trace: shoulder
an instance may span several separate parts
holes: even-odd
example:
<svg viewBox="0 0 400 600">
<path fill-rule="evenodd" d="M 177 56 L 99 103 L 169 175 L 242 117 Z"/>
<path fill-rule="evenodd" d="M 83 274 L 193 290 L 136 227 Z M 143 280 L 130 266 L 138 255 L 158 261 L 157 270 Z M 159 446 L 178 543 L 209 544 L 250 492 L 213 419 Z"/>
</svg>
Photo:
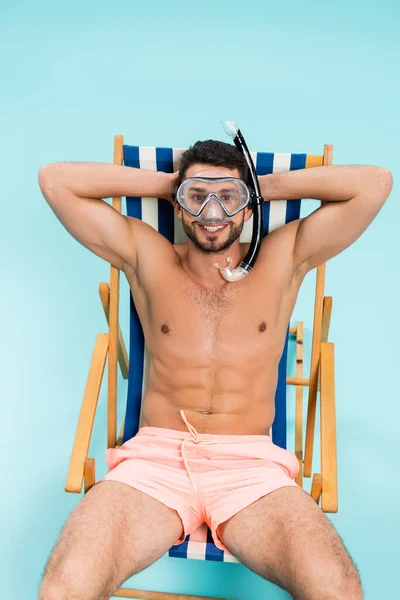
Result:
<svg viewBox="0 0 400 600">
<path fill-rule="evenodd" d="M 151 268 L 157 263 L 164 263 L 169 260 L 172 262 L 176 259 L 176 253 L 174 250 L 174 246 L 166 237 L 161 234 L 153 227 L 142 220 L 127 216 L 124 216 L 130 228 L 132 243 L 134 251 L 135 259 L 128 264 L 127 268 L 139 271 L 140 267 Z"/>
</svg>

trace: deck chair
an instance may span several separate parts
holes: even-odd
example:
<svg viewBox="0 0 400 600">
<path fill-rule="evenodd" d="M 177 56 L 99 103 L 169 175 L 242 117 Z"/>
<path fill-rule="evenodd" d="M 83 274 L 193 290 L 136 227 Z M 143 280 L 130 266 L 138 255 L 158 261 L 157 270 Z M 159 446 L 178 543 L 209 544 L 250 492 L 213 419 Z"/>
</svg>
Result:
<svg viewBox="0 0 400 600">
<path fill-rule="evenodd" d="M 289 322 L 283 354 L 280 362 L 278 382 L 275 400 L 276 416 L 270 433 L 275 444 L 287 448 L 286 390 L 288 385 L 295 386 L 295 452 L 301 469 L 295 481 L 303 488 L 303 477 L 311 477 L 317 400 L 318 391 L 320 399 L 320 424 L 321 472 L 313 474 L 310 494 L 325 512 L 337 512 L 338 506 L 334 377 L 334 345 L 327 342 L 333 298 L 324 296 L 325 264 L 317 268 L 310 370 L 308 378 L 303 375 L 303 348 L 304 334 L 303 321 L 291 327 Z M 87 457 L 106 361 L 108 357 L 108 448 L 117 447 L 136 434 L 139 426 L 141 403 L 146 387 L 149 359 L 142 330 L 134 304 L 130 295 L 130 325 L 129 358 L 118 321 L 119 291 L 119 270 L 111 265 L 110 283 L 100 283 L 99 292 L 109 330 L 97 335 L 73 446 L 65 490 L 69 492 L 81 493 L 83 483 L 85 494 L 95 483 L 95 459 Z M 164 199 L 134 198 L 126 197 L 127 215 L 146 221 L 173 243 L 184 242 L 186 237 L 170 203 Z M 114 144 L 114 164 L 170 172 L 176 172 L 183 149 L 128 146 L 123 144 L 123 136 L 117 135 Z M 251 153 L 258 175 L 332 164 L 332 145 L 325 145 L 323 155 L 283 154 L 265 152 Z M 171 548 L 165 556 L 215 561 L 240 562 L 227 551 L 222 551 L 214 545 L 209 528 L 204 523 L 198 530 L 187 537 L 183 544 Z M 301 200 L 268 202 L 264 204 L 264 235 L 299 217 Z M 128 379 L 128 390 L 125 416 L 117 439 L 117 373 L 118 363 L 123 378 Z M 146 598 L 152 600 L 171 600 L 178 598 L 176 594 L 119 588 L 113 596 L 128 598 Z M 290 376 L 287 372 L 288 344 L 295 342 L 296 372 Z M 308 389 L 308 400 L 305 442 L 303 453 L 303 388 Z M 245 224 L 240 240 L 245 243 L 251 240 L 252 218 Z M 112 198 L 112 206 L 121 213 L 121 198 Z M 179 598 L 196 599 L 205 598 L 198 596 L 179 596 Z"/>
</svg>

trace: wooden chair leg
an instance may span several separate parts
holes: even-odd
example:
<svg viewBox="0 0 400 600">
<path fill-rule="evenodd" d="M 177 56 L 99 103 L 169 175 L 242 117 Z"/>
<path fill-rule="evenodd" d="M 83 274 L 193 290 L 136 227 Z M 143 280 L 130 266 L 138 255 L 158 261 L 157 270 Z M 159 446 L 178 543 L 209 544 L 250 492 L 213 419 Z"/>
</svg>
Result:
<svg viewBox="0 0 400 600">
<path fill-rule="evenodd" d="M 108 313 L 109 323 L 109 339 L 108 362 L 108 406 L 107 429 L 107 448 L 114 448 L 117 440 L 117 383 L 118 347 L 119 345 L 118 334 L 119 292 L 120 272 L 114 265 L 110 265 L 110 278 L 109 301 Z M 114 158 L 113 163 L 119 165 L 123 165 L 123 136 L 119 135 L 114 137 Z M 112 197 L 112 207 L 121 214 L 121 197 Z"/>
<path fill-rule="evenodd" d="M 320 400 L 321 415 L 320 419 L 321 433 L 321 470 L 323 477 L 323 482 L 321 506 L 324 512 L 338 512 L 338 492 L 337 459 L 336 422 L 335 395 L 334 368 L 334 343 L 321 343 L 321 391 Z"/>
<path fill-rule="evenodd" d="M 132 599 L 151 600 L 225 600 L 221 598 L 217 598 L 194 595 L 179 594 L 159 592 L 155 592 L 144 590 L 138 590 L 126 588 L 120 588 L 114 592 L 112 596 Z"/>
<path fill-rule="evenodd" d="M 120 367 L 121 373 L 123 378 L 127 380 L 129 376 L 129 362 L 128 355 L 125 344 L 122 332 L 120 327 L 118 323 L 118 360 Z M 110 287 L 108 283 L 102 281 L 99 286 L 99 293 L 104 312 L 107 322 L 109 327 L 110 291 Z"/>
<path fill-rule="evenodd" d="M 80 494 L 82 491 L 82 485 L 84 476 L 85 464 L 89 451 L 91 438 L 103 377 L 108 351 L 108 334 L 97 334 L 96 341 L 91 361 L 80 412 L 66 481 L 65 491 Z"/>
<path fill-rule="evenodd" d="M 123 437 L 124 431 L 125 422 L 125 418 L 124 418 L 122 423 L 118 438 L 117 439 L 116 445 L 115 447 L 117 448 L 121 446 L 122 444 Z"/>
<path fill-rule="evenodd" d="M 321 497 L 323 481 L 322 474 L 316 472 L 313 476 L 312 481 L 312 485 L 310 494 L 317 504 L 319 504 L 320 497 Z"/>
<path fill-rule="evenodd" d="M 95 459 L 91 458 L 87 458 L 85 462 L 84 473 L 84 493 L 86 494 L 90 488 L 94 486 L 95 482 Z"/>
<path fill-rule="evenodd" d="M 314 444 L 315 423 L 317 399 L 318 381 L 320 362 L 320 354 L 323 308 L 323 297 L 326 263 L 317 268 L 315 303 L 311 363 L 308 402 L 306 433 L 304 459 L 304 477 L 311 477 L 312 469 L 312 463 Z"/>
<path fill-rule="evenodd" d="M 332 296 L 325 296 L 323 300 L 323 313 L 322 322 L 321 339 L 321 343 L 324 343 L 328 341 L 329 332 L 331 316 L 332 312 Z M 320 392 L 320 376 L 318 379 L 318 392 Z"/>
<path fill-rule="evenodd" d="M 297 485 L 303 488 L 303 386 L 299 384 L 296 388 L 296 412 L 295 421 L 296 425 L 295 436 L 295 453 L 299 463 L 299 471 L 296 480 Z M 303 322 L 298 322 L 296 332 L 296 378 L 303 378 L 303 353 L 304 331 Z"/>
</svg>

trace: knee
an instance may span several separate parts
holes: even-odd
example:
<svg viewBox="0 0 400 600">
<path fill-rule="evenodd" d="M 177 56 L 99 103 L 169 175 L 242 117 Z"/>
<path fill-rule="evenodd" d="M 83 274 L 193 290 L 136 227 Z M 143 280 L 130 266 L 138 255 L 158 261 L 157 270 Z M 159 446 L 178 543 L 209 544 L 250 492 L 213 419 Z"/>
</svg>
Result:
<svg viewBox="0 0 400 600">
<path fill-rule="evenodd" d="M 352 574 L 347 573 L 343 573 L 340 578 L 336 581 L 335 589 L 335 593 L 332 595 L 327 595 L 327 598 L 330 598 L 339 600 L 363 600 L 364 598 L 361 582 L 359 575 L 355 568 Z M 332 594 L 332 590 L 330 593 Z"/>
<path fill-rule="evenodd" d="M 341 566 L 334 568 L 331 567 L 322 569 L 310 576 L 303 588 L 295 590 L 289 590 L 296 599 L 306 597 L 312 600 L 363 600 L 364 596 L 359 575 L 355 568 L 350 570 Z"/>
<path fill-rule="evenodd" d="M 332 595 L 332 600 L 334 598 L 338 600 L 364 600 L 364 596 L 360 582 L 354 584 L 348 585 L 338 592 L 338 594 L 333 597 Z M 328 597 L 331 598 L 331 596 Z"/>
<path fill-rule="evenodd" d="M 90 578 L 85 578 L 82 570 L 78 568 L 72 576 L 69 572 L 67 577 L 62 573 L 52 574 L 45 576 L 40 586 L 38 596 L 38 600 L 108 600 L 117 587 L 111 578 L 101 582 L 91 581 Z"/>
<path fill-rule="evenodd" d="M 62 579 L 45 578 L 40 585 L 38 596 L 38 600 L 103 600 L 103 596 L 98 595 L 84 585 L 79 585 L 82 583 L 73 579 L 67 581 Z M 108 600 L 109 596 L 107 596 L 107 600 Z"/>
<path fill-rule="evenodd" d="M 79 587 L 81 583 L 78 568 L 75 574 L 65 569 L 65 560 L 62 564 L 52 556 L 46 566 L 40 586 L 38 596 L 38 600 L 82 600 L 87 597 L 80 592 Z"/>
<path fill-rule="evenodd" d="M 39 589 L 38 600 L 107 600 L 110 598 L 110 594 L 106 595 L 97 593 L 92 590 L 89 590 L 84 588 L 78 590 L 73 584 L 65 586 L 65 585 L 58 583 L 43 583 Z"/>
<path fill-rule="evenodd" d="M 73 600 L 77 597 L 70 595 L 70 591 L 61 586 L 57 585 L 42 583 L 40 587 L 38 596 L 38 600 L 65 600 L 69 599 Z"/>
</svg>

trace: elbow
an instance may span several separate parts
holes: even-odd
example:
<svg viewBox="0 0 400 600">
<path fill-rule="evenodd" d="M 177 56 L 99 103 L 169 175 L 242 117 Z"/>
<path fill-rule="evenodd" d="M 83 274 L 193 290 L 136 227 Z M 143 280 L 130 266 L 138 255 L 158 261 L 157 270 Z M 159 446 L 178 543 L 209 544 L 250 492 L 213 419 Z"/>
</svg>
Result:
<svg viewBox="0 0 400 600">
<path fill-rule="evenodd" d="M 393 176 L 390 170 L 386 168 L 383 168 L 383 174 L 385 182 L 385 184 L 387 187 L 388 192 L 387 190 L 388 195 L 389 195 L 392 189 L 393 185 Z"/>
<path fill-rule="evenodd" d="M 393 184 L 393 178 L 392 174 L 390 170 L 386 168 L 382 168 L 382 177 L 383 181 L 382 185 L 383 189 L 383 202 L 385 203 L 389 196 L 392 190 Z"/>
<path fill-rule="evenodd" d="M 38 174 L 38 183 L 41 190 L 46 199 L 49 199 L 53 192 L 57 184 L 59 178 L 57 174 L 60 172 L 60 163 L 55 163 L 51 164 L 46 164 L 40 167 Z"/>
<path fill-rule="evenodd" d="M 379 171 L 379 176 L 378 180 L 385 195 L 386 195 L 386 199 L 388 197 L 392 189 L 393 185 L 393 177 L 391 172 L 389 169 L 382 167 L 378 167 Z"/>
<path fill-rule="evenodd" d="M 38 174 L 38 181 L 40 188 L 41 189 L 43 193 L 51 186 L 52 172 L 52 166 L 51 164 L 47 164 L 40 167 Z"/>
<path fill-rule="evenodd" d="M 393 177 L 391 171 L 387 168 L 375 166 L 371 171 L 372 179 L 366 183 L 366 192 L 372 196 L 378 204 L 383 205 L 386 201 L 391 192 L 393 185 Z"/>
</svg>

